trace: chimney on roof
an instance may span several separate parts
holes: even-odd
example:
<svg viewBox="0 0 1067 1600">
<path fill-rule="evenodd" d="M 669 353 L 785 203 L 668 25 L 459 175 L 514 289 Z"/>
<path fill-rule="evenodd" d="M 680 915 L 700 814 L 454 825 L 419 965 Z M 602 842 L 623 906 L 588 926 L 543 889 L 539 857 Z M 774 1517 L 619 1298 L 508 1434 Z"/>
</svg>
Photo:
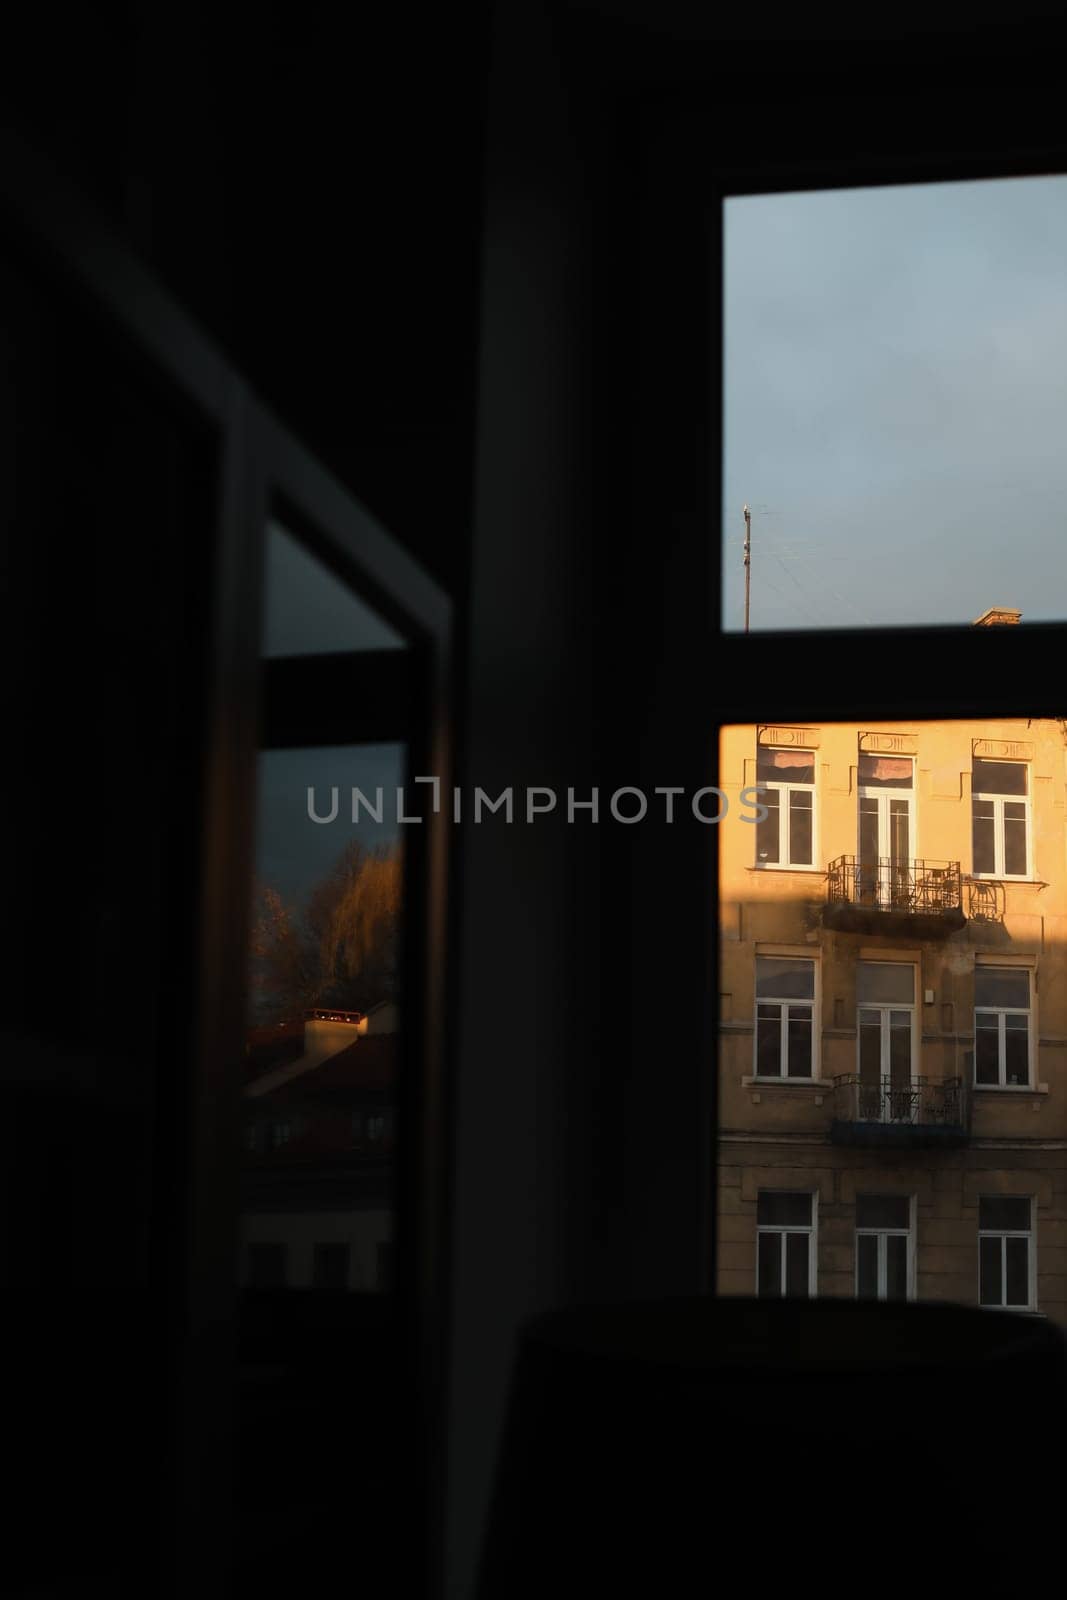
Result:
<svg viewBox="0 0 1067 1600">
<path fill-rule="evenodd" d="M 988 609 L 974 620 L 973 626 L 1017 625 L 1022 615 L 1021 611 L 1011 608 L 995 606 Z"/>
</svg>

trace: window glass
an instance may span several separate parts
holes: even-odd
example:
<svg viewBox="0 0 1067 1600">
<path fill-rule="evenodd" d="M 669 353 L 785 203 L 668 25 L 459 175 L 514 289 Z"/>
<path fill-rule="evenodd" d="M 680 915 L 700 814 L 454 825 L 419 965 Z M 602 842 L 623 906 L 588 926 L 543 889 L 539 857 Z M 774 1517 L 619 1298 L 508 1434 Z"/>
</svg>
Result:
<svg viewBox="0 0 1067 1600">
<path fill-rule="evenodd" d="M 1062 508 L 1067 499 L 1067 393 L 1067 323 L 1062 315 L 1062 273 L 1067 254 L 1067 177 L 1053 176 L 735 196 L 724 204 L 723 317 L 722 626 L 761 631 L 957 624 L 1022 615 L 1026 621 L 1063 620 L 1067 580 L 1067 544 L 1062 537 Z"/>
<path fill-rule="evenodd" d="M 979 1225 L 982 1230 L 1025 1231 L 1029 1229 L 1031 1217 L 1031 1201 L 1027 1198 L 983 1197 L 979 1203 Z"/>
<path fill-rule="evenodd" d="M 876 786 L 882 788 L 913 788 L 913 764 L 912 758 L 877 755 L 860 752 L 859 756 L 858 773 L 861 786 Z"/>
<path fill-rule="evenodd" d="M 809 1193 L 761 1192 L 758 1201 L 758 1221 L 760 1226 L 796 1226 L 807 1227 L 811 1225 L 812 1215 L 812 1198 Z"/>
<path fill-rule="evenodd" d="M 908 1229 L 910 1220 L 910 1203 L 907 1197 L 867 1195 L 859 1195 L 856 1201 L 856 1227 L 862 1229 Z"/>
<path fill-rule="evenodd" d="M 1005 762 L 973 757 L 972 792 L 976 794 L 1023 795 L 1027 794 L 1027 765 L 1021 762 Z"/>
<path fill-rule="evenodd" d="M 266 562 L 266 597 L 263 654 L 270 657 L 379 650 L 404 650 L 405 640 L 279 523 L 271 520 L 267 527 Z"/>
<path fill-rule="evenodd" d="M 1030 984 L 1029 973 L 1024 969 L 1002 968 L 980 965 L 975 968 L 975 1006 L 990 1007 L 1008 1007 L 1026 1009 L 1030 1002 Z"/>
<path fill-rule="evenodd" d="M 910 1004 L 914 1001 L 914 967 L 901 963 L 878 963 L 860 962 L 857 969 L 857 1000 L 869 1004 L 903 1003 Z"/>
<path fill-rule="evenodd" d="M 759 745 L 757 757 L 757 780 L 762 781 L 793 784 L 814 784 L 814 753 L 810 751 L 776 749 Z"/>
<path fill-rule="evenodd" d="M 757 996 L 779 998 L 812 998 L 814 994 L 814 964 L 808 960 L 760 956 L 757 960 Z"/>
<path fill-rule="evenodd" d="M 848 723 L 749 724 L 722 729 L 718 780 L 731 805 L 717 830 L 720 875 L 719 992 L 726 996 L 717 1046 L 719 1234 L 716 1243 L 718 1288 L 730 1294 L 756 1293 L 757 1231 L 813 1234 L 823 1226 L 817 1207 L 784 1198 L 832 1178 L 835 1199 L 811 1288 L 823 1297 L 870 1294 L 977 1302 L 980 1253 L 993 1305 L 1015 1304 L 1026 1261 L 1034 1308 L 1067 1325 L 1067 1266 L 1054 1242 L 1067 1223 L 1067 1203 L 1055 1176 L 1055 1105 L 1038 1087 L 1057 1088 L 1062 1039 L 1067 1037 L 1067 958 L 1058 918 L 1067 926 L 1067 859 L 1063 815 L 1067 725 L 1055 717 L 891 723 L 876 715 Z M 759 735 L 773 726 L 775 737 L 816 753 L 819 776 L 817 842 L 826 870 L 793 876 L 758 871 L 742 792 L 753 782 Z M 977 748 L 988 763 L 1026 791 L 973 801 L 970 784 Z M 1015 821 L 1041 885 L 1004 872 Z M 970 851 L 976 811 L 983 813 L 992 870 L 984 882 L 973 872 Z M 1039 1175 L 1053 1196 L 1040 1236 L 1026 1200 Z M 780 783 L 783 854 L 787 853 L 788 797 L 813 791 Z M 790 1247 L 781 1243 L 779 1292 L 786 1292 Z M 978 1206 L 973 1187 L 979 1180 L 994 1193 Z M 916 1171 L 926 1175 L 917 1201 Z"/>
</svg>

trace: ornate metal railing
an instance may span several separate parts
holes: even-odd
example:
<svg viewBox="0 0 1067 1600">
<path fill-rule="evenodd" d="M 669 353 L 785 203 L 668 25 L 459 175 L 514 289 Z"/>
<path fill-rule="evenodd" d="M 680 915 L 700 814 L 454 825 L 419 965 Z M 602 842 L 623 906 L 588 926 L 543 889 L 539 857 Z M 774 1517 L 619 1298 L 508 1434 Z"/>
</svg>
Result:
<svg viewBox="0 0 1067 1600">
<path fill-rule="evenodd" d="M 962 881 L 959 861 L 907 860 L 884 858 L 862 860 L 855 856 L 842 856 L 829 863 L 827 877 L 828 905 L 949 918 L 962 917 Z"/>
<path fill-rule="evenodd" d="M 902 1080 L 890 1077 L 870 1078 L 848 1073 L 834 1077 L 834 1119 L 843 1123 L 874 1123 L 884 1125 L 964 1129 L 966 1122 L 965 1088 L 963 1077 L 936 1079 L 921 1077 Z"/>
</svg>

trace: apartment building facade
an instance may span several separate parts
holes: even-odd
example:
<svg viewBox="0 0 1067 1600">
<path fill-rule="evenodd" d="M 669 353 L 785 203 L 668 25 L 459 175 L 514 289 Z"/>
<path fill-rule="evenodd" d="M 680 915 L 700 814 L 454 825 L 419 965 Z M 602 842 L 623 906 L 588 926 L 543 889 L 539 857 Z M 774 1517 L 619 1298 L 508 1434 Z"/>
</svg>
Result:
<svg viewBox="0 0 1067 1600">
<path fill-rule="evenodd" d="M 1009 1307 L 1067 1323 L 1067 728 L 1062 718 L 903 724 L 729 727 L 721 732 L 720 783 L 728 804 L 720 826 L 720 1018 L 718 1287 L 725 1294 L 915 1298 Z"/>
</svg>

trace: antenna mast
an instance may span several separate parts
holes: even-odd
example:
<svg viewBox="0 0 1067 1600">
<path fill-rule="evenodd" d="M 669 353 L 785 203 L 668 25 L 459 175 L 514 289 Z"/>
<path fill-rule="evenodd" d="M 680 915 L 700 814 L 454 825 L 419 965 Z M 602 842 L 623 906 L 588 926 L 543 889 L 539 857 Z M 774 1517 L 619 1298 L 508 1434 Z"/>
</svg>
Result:
<svg viewBox="0 0 1067 1600">
<path fill-rule="evenodd" d="M 744 632 L 749 633 L 750 599 L 751 553 L 751 513 L 747 503 L 743 508 L 743 513 L 745 524 L 744 557 L 745 579 L 745 599 Z"/>
</svg>

